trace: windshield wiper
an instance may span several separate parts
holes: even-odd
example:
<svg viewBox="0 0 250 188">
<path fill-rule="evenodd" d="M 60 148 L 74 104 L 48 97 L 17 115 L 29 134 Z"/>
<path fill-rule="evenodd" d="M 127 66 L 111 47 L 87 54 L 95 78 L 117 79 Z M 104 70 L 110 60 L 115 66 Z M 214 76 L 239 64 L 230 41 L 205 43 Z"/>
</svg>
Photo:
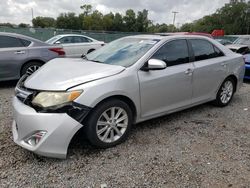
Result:
<svg viewBox="0 0 250 188">
<path fill-rule="evenodd" d="M 96 60 L 88 60 L 90 61 L 98 63 L 103 63 L 103 62 Z"/>
</svg>

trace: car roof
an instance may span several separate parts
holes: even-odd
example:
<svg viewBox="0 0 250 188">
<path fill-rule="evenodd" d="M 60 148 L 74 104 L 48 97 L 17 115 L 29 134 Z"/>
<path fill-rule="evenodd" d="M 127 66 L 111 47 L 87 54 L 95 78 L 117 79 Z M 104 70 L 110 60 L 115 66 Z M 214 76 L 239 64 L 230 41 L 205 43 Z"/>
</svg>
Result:
<svg viewBox="0 0 250 188">
<path fill-rule="evenodd" d="M 55 38 L 57 36 L 61 37 L 70 36 L 78 36 L 90 38 L 90 37 L 84 35 L 78 34 L 58 34 L 60 35 L 55 35 Z"/>
<path fill-rule="evenodd" d="M 205 36 L 197 35 L 187 35 L 183 34 L 182 36 L 182 34 L 174 35 L 156 34 L 153 34 L 149 35 L 139 35 L 129 36 L 125 38 L 135 38 L 150 39 L 156 39 L 160 40 L 167 39 L 185 38 L 189 39 L 188 38 L 204 39 L 212 39 L 210 38 Z"/>
</svg>

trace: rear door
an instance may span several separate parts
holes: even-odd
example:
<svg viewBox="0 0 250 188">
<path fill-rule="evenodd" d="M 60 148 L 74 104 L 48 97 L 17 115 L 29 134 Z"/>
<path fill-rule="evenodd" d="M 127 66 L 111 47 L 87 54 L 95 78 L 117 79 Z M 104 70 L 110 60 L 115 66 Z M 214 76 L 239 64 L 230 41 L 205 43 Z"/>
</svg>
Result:
<svg viewBox="0 0 250 188">
<path fill-rule="evenodd" d="M 73 37 L 71 36 L 66 36 L 64 37 L 63 37 L 58 40 L 63 47 L 64 50 L 67 57 L 74 57 L 75 54 L 74 49 Z"/>
<path fill-rule="evenodd" d="M 221 51 L 206 39 L 188 39 L 189 43 L 193 50 L 194 57 L 194 61 L 193 84 L 193 103 L 204 101 L 211 99 L 214 97 L 222 81 L 225 77 L 227 73 L 227 59 Z"/>
<path fill-rule="evenodd" d="M 92 46 L 92 41 L 89 39 L 85 37 L 79 36 L 67 36 L 60 39 L 59 40 L 63 47 L 65 51 L 67 57 L 81 57 L 81 55 L 86 54 L 87 54 L 88 50 L 91 49 L 95 49 L 95 45 L 93 44 Z"/>
<path fill-rule="evenodd" d="M 95 45 L 92 40 L 89 39 L 85 37 L 78 36 L 74 36 L 74 41 L 76 49 L 75 48 L 76 56 L 79 57 L 84 54 L 87 54 L 90 49 L 95 49 Z"/>
<path fill-rule="evenodd" d="M 24 45 L 26 44 L 19 39 L 14 37 L 6 36 L 0 36 L 0 80 L 18 79 L 20 75 L 20 71 L 22 64 L 26 59 L 28 55 L 28 50 Z"/>
<path fill-rule="evenodd" d="M 146 72 L 141 70 L 138 73 L 140 84 L 141 106 L 141 112 L 142 118 L 148 118 L 152 116 L 160 115 L 172 110 L 175 110 L 181 107 L 191 104 L 192 94 L 192 78 L 193 64 L 189 62 L 189 52 L 187 42 L 184 38 L 168 42 L 157 51 L 150 59 L 159 59 L 165 61 L 167 65 L 167 68 L 163 70 L 154 70 Z"/>
</svg>

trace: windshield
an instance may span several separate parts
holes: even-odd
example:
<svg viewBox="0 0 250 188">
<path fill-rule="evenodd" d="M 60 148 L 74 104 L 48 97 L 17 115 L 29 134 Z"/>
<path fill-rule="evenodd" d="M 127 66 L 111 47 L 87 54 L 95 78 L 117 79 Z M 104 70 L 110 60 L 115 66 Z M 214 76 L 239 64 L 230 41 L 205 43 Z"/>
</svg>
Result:
<svg viewBox="0 0 250 188">
<path fill-rule="evenodd" d="M 53 44 L 54 44 L 54 42 L 60 38 L 59 36 L 55 36 L 46 41 L 46 43 Z"/>
<path fill-rule="evenodd" d="M 121 66 L 128 67 L 132 65 L 138 61 L 144 54 L 156 44 L 159 40 L 152 39 L 132 38 L 123 38 L 112 42 L 101 48 L 87 55 L 86 54 L 86 59 L 97 62 L 107 64 L 119 65 Z"/>
<path fill-rule="evenodd" d="M 233 43 L 235 44 L 248 45 L 250 45 L 250 38 L 239 38 Z"/>
</svg>

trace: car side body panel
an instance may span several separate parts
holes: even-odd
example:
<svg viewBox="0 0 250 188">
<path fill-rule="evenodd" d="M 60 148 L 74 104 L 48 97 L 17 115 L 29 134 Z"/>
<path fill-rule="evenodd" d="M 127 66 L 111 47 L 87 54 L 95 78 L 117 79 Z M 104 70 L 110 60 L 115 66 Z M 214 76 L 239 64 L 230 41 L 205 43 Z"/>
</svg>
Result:
<svg viewBox="0 0 250 188">
<path fill-rule="evenodd" d="M 24 64 L 31 61 L 38 61 L 42 63 L 46 63 L 48 61 L 57 57 L 58 57 L 58 54 L 54 52 L 49 50 L 51 48 L 58 48 L 58 46 L 47 44 L 41 41 L 25 36 L 17 34 L 9 33 L 0 33 L 1 36 L 7 36 L 15 38 L 22 39 L 30 41 L 30 45 L 26 47 L 18 47 L 4 48 L 0 48 L 0 81 L 11 80 L 19 79 L 20 77 L 21 70 Z"/>
</svg>

